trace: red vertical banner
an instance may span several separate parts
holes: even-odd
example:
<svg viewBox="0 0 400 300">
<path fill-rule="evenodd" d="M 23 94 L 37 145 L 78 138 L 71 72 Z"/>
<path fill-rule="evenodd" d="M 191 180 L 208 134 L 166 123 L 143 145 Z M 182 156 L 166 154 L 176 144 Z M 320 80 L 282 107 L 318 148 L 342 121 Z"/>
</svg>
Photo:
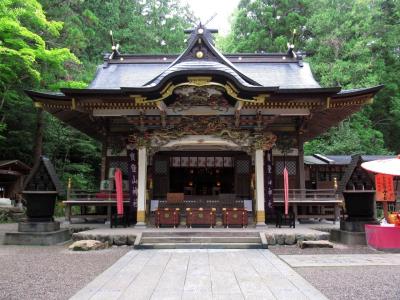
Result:
<svg viewBox="0 0 400 300">
<path fill-rule="evenodd" d="M 285 215 L 288 215 L 289 199 L 289 178 L 288 171 L 285 165 L 283 172 L 284 180 L 284 203 Z"/>
<path fill-rule="evenodd" d="M 122 177 L 122 173 L 120 169 L 116 169 L 115 174 L 115 183 L 116 189 L 117 207 L 117 214 L 119 215 L 123 215 L 123 194 Z"/>
<path fill-rule="evenodd" d="M 393 176 L 391 175 L 379 174 L 375 175 L 376 198 L 377 201 L 383 201 L 381 202 L 388 201 L 395 201 L 396 199 L 395 190 L 394 192 Z"/>
</svg>

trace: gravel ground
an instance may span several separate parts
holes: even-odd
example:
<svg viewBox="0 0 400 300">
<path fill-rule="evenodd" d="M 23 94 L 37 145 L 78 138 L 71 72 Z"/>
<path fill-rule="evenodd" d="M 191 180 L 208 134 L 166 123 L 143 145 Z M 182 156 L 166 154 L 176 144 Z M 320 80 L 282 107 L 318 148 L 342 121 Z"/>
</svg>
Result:
<svg viewBox="0 0 400 300">
<path fill-rule="evenodd" d="M 319 267 L 295 268 L 295 270 L 315 287 L 321 291 L 324 295 L 333 300 L 361 300 L 393 300 L 400 299 L 400 269 L 398 266 L 394 267 L 380 266 L 360 266 L 358 267 Z"/>
<path fill-rule="evenodd" d="M 114 247 L 110 249 L 86 252 L 72 252 L 67 249 L 67 245 L 61 246 L 48 246 L 44 247 L 36 246 L 8 246 L 0 245 L 0 299 L 16 299 L 20 300 L 27 299 L 31 300 L 36 299 L 67 299 L 73 295 L 96 277 L 102 272 L 109 267 L 131 248 L 126 247 Z"/>
<path fill-rule="evenodd" d="M 293 269 L 297 272 L 330 299 L 335 300 L 361 300 L 359 299 L 368 300 L 376 299 L 383 300 L 391 300 L 400 299 L 400 268 L 397 266 L 392 267 L 382 266 L 350 266 L 348 267 L 302 267 Z M 377 251 L 364 246 L 350 246 L 335 244 L 333 248 L 312 249 L 314 248 L 301 249 L 296 246 L 270 246 L 269 249 L 277 255 L 285 255 L 338 254 L 378 254 L 383 252 Z"/>
</svg>

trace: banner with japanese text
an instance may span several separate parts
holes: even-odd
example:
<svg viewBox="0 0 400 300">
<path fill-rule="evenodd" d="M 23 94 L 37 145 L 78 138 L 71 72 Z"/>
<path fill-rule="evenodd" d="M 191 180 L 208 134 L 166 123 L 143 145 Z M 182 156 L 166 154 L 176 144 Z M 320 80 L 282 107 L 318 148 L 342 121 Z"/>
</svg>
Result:
<svg viewBox="0 0 400 300">
<path fill-rule="evenodd" d="M 130 207 L 135 208 L 137 208 L 138 185 L 138 151 L 132 145 L 128 145 L 127 149 L 128 163 L 128 171 L 129 187 L 129 191 Z"/>
<path fill-rule="evenodd" d="M 270 150 L 266 150 L 264 156 L 264 188 L 265 206 L 265 210 L 268 216 L 269 215 L 274 214 L 273 203 L 273 175 L 272 154 L 272 149 Z"/>
<path fill-rule="evenodd" d="M 376 201 L 395 201 L 396 199 L 396 195 L 394 190 L 393 177 L 392 175 L 378 174 L 376 175 L 375 175 L 376 197 Z"/>
</svg>

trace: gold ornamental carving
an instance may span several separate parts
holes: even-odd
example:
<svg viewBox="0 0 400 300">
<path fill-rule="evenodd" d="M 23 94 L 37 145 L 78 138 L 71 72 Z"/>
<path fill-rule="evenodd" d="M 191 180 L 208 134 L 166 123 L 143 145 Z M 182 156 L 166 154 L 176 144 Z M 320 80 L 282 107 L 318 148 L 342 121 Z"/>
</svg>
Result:
<svg viewBox="0 0 400 300">
<path fill-rule="evenodd" d="M 261 134 L 256 136 L 254 140 L 253 146 L 255 150 L 265 150 L 263 151 L 270 150 L 273 146 L 274 148 L 277 138 L 277 136 L 271 132 L 264 132 Z"/>
</svg>

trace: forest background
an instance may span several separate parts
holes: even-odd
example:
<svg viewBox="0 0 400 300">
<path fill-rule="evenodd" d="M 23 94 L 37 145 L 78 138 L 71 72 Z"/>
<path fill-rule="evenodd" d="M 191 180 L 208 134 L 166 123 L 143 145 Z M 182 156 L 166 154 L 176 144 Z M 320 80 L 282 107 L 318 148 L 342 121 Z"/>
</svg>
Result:
<svg viewBox="0 0 400 300">
<path fill-rule="evenodd" d="M 103 58 L 103 54 L 111 50 L 109 31 L 113 31 L 114 38 L 121 46 L 120 51 L 124 53 L 178 54 L 185 49 L 187 37 L 182 30 L 194 27 L 198 21 L 188 7 L 174 0 L 0 0 L 0 159 L 18 159 L 31 165 L 37 117 L 32 101 L 23 93 L 25 89 L 56 91 L 61 87 L 84 87 L 89 84 Z M 296 50 L 306 54 L 306 61 L 310 62 L 313 73 L 322 86 L 341 86 L 346 89 L 375 86 L 382 83 L 386 86 L 375 98 L 375 102 L 316 139 L 305 144 L 305 154 L 392 154 L 400 152 L 400 16 L 400 0 L 241 0 L 231 20 L 231 32 L 227 37 L 217 36 L 217 47 L 225 53 L 250 52 L 287 52 L 287 41 L 295 44 Z M 43 153 L 51 159 L 63 181 L 71 177 L 76 188 L 87 189 L 97 188 L 100 163 L 100 144 L 62 123 L 46 113 L 44 117 Z"/>
</svg>

